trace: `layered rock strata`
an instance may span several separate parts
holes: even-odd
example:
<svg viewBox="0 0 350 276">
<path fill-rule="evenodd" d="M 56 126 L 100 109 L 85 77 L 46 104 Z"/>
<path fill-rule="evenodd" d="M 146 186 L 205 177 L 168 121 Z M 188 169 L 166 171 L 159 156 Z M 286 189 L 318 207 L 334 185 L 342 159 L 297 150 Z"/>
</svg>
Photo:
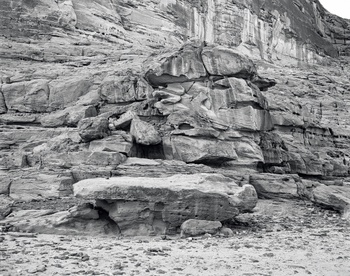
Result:
<svg viewBox="0 0 350 276">
<path fill-rule="evenodd" d="M 341 211 L 348 205 L 326 199 L 329 194 L 346 194 L 349 183 L 349 73 L 349 21 L 331 15 L 316 1 L 228 1 L 224 0 L 192 1 L 115 1 L 83 2 L 74 0 L 66 1 L 14 1 L 4 0 L 0 9 L 0 146 L 0 195 L 9 195 L 17 200 L 41 199 L 71 195 L 73 183 L 92 177 L 135 176 L 164 177 L 178 173 L 184 174 L 221 172 L 241 184 L 253 183 L 260 197 L 307 197 L 316 202 Z M 327 185 L 331 190 L 318 188 Z M 135 161 L 135 156 L 145 159 Z"/>
</svg>

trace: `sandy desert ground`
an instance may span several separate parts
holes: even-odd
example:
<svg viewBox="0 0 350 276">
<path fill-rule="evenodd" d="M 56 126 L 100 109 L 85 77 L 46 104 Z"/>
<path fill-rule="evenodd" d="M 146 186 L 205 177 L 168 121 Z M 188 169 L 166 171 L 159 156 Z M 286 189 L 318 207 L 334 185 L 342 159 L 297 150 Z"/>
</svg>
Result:
<svg viewBox="0 0 350 276">
<path fill-rule="evenodd" d="M 350 275 L 350 223 L 338 213 L 316 207 L 304 202 L 261 200 L 253 213 L 240 215 L 232 226 L 234 233 L 233 237 L 207 236 L 191 238 L 181 238 L 177 236 L 146 237 L 76 236 L 65 236 L 10 232 L 0 233 L 0 275 L 136 275 L 274 275 L 310 275 L 325 276 L 338 275 L 343 276 Z"/>
</svg>

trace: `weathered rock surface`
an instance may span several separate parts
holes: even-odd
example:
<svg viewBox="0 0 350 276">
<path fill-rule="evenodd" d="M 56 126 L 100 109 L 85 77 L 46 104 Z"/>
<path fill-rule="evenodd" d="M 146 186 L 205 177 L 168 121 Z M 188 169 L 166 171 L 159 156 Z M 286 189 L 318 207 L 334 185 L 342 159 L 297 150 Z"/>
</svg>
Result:
<svg viewBox="0 0 350 276">
<path fill-rule="evenodd" d="M 58 275 L 68 274 L 72 275 L 85 274 L 119 274 L 132 275 L 133 273 L 165 275 L 180 274 L 187 275 L 204 275 L 269 274 L 273 270 L 283 271 L 285 275 L 301 274 L 316 275 L 321 271 L 327 275 L 347 275 L 350 268 L 349 257 L 348 229 L 349 225 L 340 215 L 334 212 L 307 205 L 303 202 L 261 200 L 258 204 L 258 211 L 249 215 L 254 221 L 248 226 L 240 225 L 235 229 L 234 236 L 227 238 L 218 238 L 207 235 L 201 238 L 183 239 L 168 236 L 158 237 L 120 238 L 100 233 L 85 234 L 76 236 L 35 234 L 31 233 L 16 232 L 7 225 L 0 225 L 4 232 L 0 233 L 1 259 L 1 274 L 17 276 L 33 274 Z M 232 264 L 232 256 L 236 256 L 238 251 L 242 261 L 239 267 Z M 290 247 L 296 247 L 299 254 L 308 258 L 296 258 L 296 251 Z M 280 260 L 276 264 L 275 259 Z"/>
<path fill-rule="evenodd" d="M 7 217 L 12 211 L 11 204 L 13 203 L 13 199 L 6 195 L 0 194 L 0 220 L 1 220 Z"/>
<path fill-rule="evenodd" d="M 74 181 L 71 177 L 67 176 L 62 176 L 49 172 L 34 173 L 33 171 L 22 171 L 21 176 L 13 175 L 11 182 L 11 186 L 9 190 L 9 196 L 14 199 L 22 201 L 39 200 L 47 198 L 58 197 L 72 194 L 72 186 Z"/>
<path fill-rule="evenodd" d="M 0 10 L 0 168 L 4 169 L 0 181 L 0 193 L 7 194 L 19 200 L 57 197 L 72 194 L 72 183 L 86 178 L 128 176 L 167 177 L 176 174 L 208 173 L 219 172 L 231 177 L 240 185 L 253 183 L 261 197 L 306 197 L 312 199 L 313 190 L 329 179 L 345 183 L 350 171 L 349 60 L 349 21 L 329 14 L 317 1 L 300 0 L 296 1 L 235 1 L 221 0 L 199 1 L 101 0 L 97 2 L 39 0 L 33 1 L 3 0 Z M 333 190 L 327 189 L 320 198 L 325 202 L 331 202 Z M 153 161 L 126 161 L 127 157 L 158 159 Z"/>
<path fill-rule="evenodd" d="M 108 125 L 108 121 L 106 118 L 100 117 L 101 118 L 98 117 L 94 118 L 87 118 L 80 121 L 78 126 L 80 137 L 81 135 L 82 139 L 88 142 L 92 140 L 99 139 L 103 138 L 108 136 L 109 132 Z"/>
<path fill-rule="evenodd" d="M 213 234 L 211 235 L 218 233 L 218 232 L 222 226 L 221 222 L 219 221 L 213 221 L 201 220 L 192 219 L 185 221 L 181 226 L 181 234 L 183 237 L 190 236 L 197 236 L 205 234 Z"/>
<path fill-rule="evenodd" d="M 249 79 L 256 74 L 256 69 L 252 61 L 248 58 L 237 51 L 220 46 L 212 48 L 204 48 L 202 52 L 202 58 L 204 65 L 206 69 L 210 75 L 218 75 L 234 77 L 248 78 Z"/>
<path fill-rule="evenodd" d="M 40 121 L 41 125 L 45 127 L 49 127 L 70 126 L 77 126 L 80 121 L 85 118 L 88 118 L 97 116 L 97 112 L 95 107 L 93 106 L 71 106 L 73 107 L 68 107 L 63 110 L 61 110 L 51 113 L 48 115 L 42 117 Z"/>
<path fill-rule="evenodd" d="M 171 160 L 174 159 L 179 160 L 190 163 L 194 162 L 209 163 L 215 163 L 228 161 L 237 159 L 238 158 L 237 154 L 235 150 L 235 146 L 234 142 L 228 141 L 224 141 L 209 139 L 204 139 L 192 138 L 184 136 L 174 136 L 163 140 L 163 144 L 166 158 Z"/>
<path fill-rule="evenodd" d="M 67 211 L 62 211 L 58 212 L 54 210 L 22 210 L 14 212 L 6 217 L 2 222 L 3 225 L 10 225 L 15 230 L 23 232 L 47 234 L 72 235 L 91 234 L 99 235 L 101 234 L 106 235 L 110 234 L 115 236 L 119 234 L 118 229 L 107 220 L 99 217 L 98 211 L 86 206 L 82 205 L 71 208 Z"/>
<path fill-rule="evenodd" d="M 102 139 L 91 141 L 89 145 L 89 150 L 95 152 L 107 151 L 108 152 L 118 152 L 123 153 L 129 156 L 133 147 L 133 143 L 129 140 L 130 141 L 127 141 L 128 139 L 127 135 L 123 135 L 115 134 Z"/>
<path fill-rule="evenodd" d="M 154 126 L 150 124 L 139 119 L 136 118 L 132 120 L 130 128 L 130 133 L 133 137 L 134 138 L 136 143 L 138 144 L 147 145 L 155 145 L 159 144 L 162 140 L 158 132 Z"/>
<path fill-rule="evenodd" d="M 312 200 L 316 203 L 342 212 L 347 212 L 350 207 L 350 187 L 334 186 L 330 186 L 322 185 L 322 184 L 313 189 L 313 196 Z"/>
<path fill-rule="evenodd" d="M 196 174 L 192 175 L 176 175 L 165 178 L 142 178 L 122 177 L 106 179 L 87 179 L 74 184 L 74 193 L 76 197 L 87 199 L 95 199 L 97 206 L 102 208 L 108 212 L 111 219 L 116 222 L 123 235 L 144 235 L 154 232 L 159 234 L 174 231 L 185 221 L 189 219 L 212 220 L 221 221 L 232 218 L 241 212 L 253 210 L 257 201 L 256 192 L 252 186 L 246 185 L 240 187 L 231 179 L 218 174 Z"/>
<path fill-rule="evenodd" d="M 251 175 L 249 181 L 250 184 L 253 185 L 257 192 L 259 198 L 301 198 L 305 197 L 307 193 L 306 186 L 302 181 L 298 175 L 287 175 L 265 174 L 257 174 L 255 175 Z"/>
</svg>

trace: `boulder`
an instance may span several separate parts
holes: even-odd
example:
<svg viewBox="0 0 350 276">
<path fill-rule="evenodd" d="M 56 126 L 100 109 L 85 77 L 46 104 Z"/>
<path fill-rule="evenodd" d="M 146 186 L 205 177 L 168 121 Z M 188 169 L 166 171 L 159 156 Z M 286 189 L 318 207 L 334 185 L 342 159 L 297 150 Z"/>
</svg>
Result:
<svg viewBox="0 0 350 276">
<path fill-rule="evenodd" d="M 125 153 L 126 155 L 130 155 L 132 147 L 133 147 L 133 143 L 125 141 L 125 139 L 120 135 L 112 135 L 103 139 L 91 141 L 89 146 L 89 150 L 92 151 L 101 151 L 116 152 Z"/>
<path fill-rule="evenodd" d="M 126 160 L 126 156 L 121 153 L 117 152 L 99 151 L 79 151 L 75 152 L 49 154 L 42 157 L 42 165 L 49 167 L 57 167 L 70 168 L 74 166 L 84 165 L 105 166 L 116 166 L 122 163 Z"/>
<path fill-rule="evenodd" d="M 332 185 L 328 186 L 321 184 L 314 188 L 312 192 L 312 196 L 311 200 L 317 204 L 328 207 L 341 212 L 345 212 L 349 210 L 350 206 L 350 186 L 336 186 Z"/>
<path fill-rule="evenodd" d="M 111 219 L 115 221 L 124 235 L 147 235 L 154 232 L 163 234 L 175 231 L 188 219 L 194 219 L 216 221 L 221 221 L 233 218 L 241 212 L 250 211 L 255 207 L 257 200 L 255 189 L 250 185 L 239 186 L 231 179 L 218 174 L 195 174 L 191 175 L 174 175 L 170 177 L 153 178 L 149 177 L 121 177 L 106 179 L 99 178 L 82 180 L 74 184 L 74 193 L 77 198 L 95 199 L 97 205 L 107 211 Z"/>
<path fill-rule="evenodd" d="M 108 121 L 109 120 L 103 117 L 95 117 L 93 118 L 86 118 L 81 120 L 78 125 L 79 133 L 79 134 L 83 140 L 87 142 L 98 139 L 101 139 L 108 136 L 109 134 Z"/>
<path fill-rule="evenodd" d="M 185 221 L 181 226 L 181 235 L 182 237 L 191 236 L 197 236 L 207 234 L 216 234 L 222 226 L 221 222 L 219 221 L 211 221 L 203 220 L 192 219 Z"/>
<path fill-rule="evenodd" d="M 93 84 L 93 78 L 90 76 L 69 76 L 64 79 L 60 79 L 56 80 L 50 82 L 50 92 L 49 101 L 50 109 L 53 110 L 60 109 L 68 106 L 74 103 L 82 96 L 87 94 Z"/>
<path fill-rule="evenodd" d="M 257 193 L 259 198 L 303 198 L 306 194 L 306 188 L 304 184 L 298 175 L 286 175 L 270 174 L 264 173 L 262 174 L 255 174 L 250 176 L 249 180 L 249 184 L 253 185 Z"/>
<path fill-rule="evenodd" d="M 156 145 L 160 143 L 161 143 L 162 139 L 159 134 L 159 133 L 154 126 L 137 118 L 136 118 L 131 122 L 130 133 L 134 138 L 136 143 L 144 145 Z"/>
<path fill-rule="evenodd" d="M 96 210 L 86 207 L 74 207 L 67 211 L 62 211 L 58 212 L 54 210 L 19 210 L 6 217 L 7 218 L 1 222 L 12 226 L 13 230 L 24 232 L 43 234 L 70 235 L 80 235 L 84 234 L 95 235 L 110 235 L 115 236 L 119 234 L 119 230 L 107 220 L 103 218 L 100 218 Z"/>
<path fill-rule="evenodd" d="M 251 59 L 237 51 L 223 46 L 217 46 L 215 47 L 205 47 L 201 54 L 204 65 L 209 74 L 217 76 L 217 75 L 243 78 L 246 79 L 250 79 L 257 74 L 255 66 Z"/>
<path fill-rule="evenodd" d="M 11 111 L 26 112 L 46 112 L 50 101 L 48 100 L 50 92 L 49 86 L 47 80 L 34 80 L 28 81 L 15 83 L 11 84 L 2 84 L 2 92 L 7 109 Z"/>
<path fill-rule="evenodd" d="M 136 113 L 133 111 L 129 110 L 123 114 L 117 119 L 112 121 L 113 123 L 113 127 L 116 129 L 120 129 L 126 127 L 130 125 L 132 120 L 137 117 Z"/>
<path fill-rule="evenodd" d="M 174 159 L 190 163 L 192 162 L 205 163 L 216 163 L 220 164 L 223 162 L 237 159 L 237 155 L 235 149 L 235 143 L 232 141 L 225 141 L 210 139 L 195 138 L 178 135 L 174 136 L 163 138 L 163 143 L 164 151 L 166 159 Z"/>
<path fill-rule="evenodd" d="M 150 68 L 146 74 L 146 78 L 152 86 L 162 86 L 166 85 L 170 83 L 181 83 L 186 82 L 192 80 L 196 80 L 203 79 L 208 75 L 202 61 L 201 56 L 201 45 L 187 44 L 178 51 L 172 54 L 168 53 L 162 56 L 158 56 L 156 59 L 149 63 L 147 67 Z"/>
<path fill-rule="evenodd" d="M 112 75 L 105 77 L 101 84 L 100 94 L 101 98 L 107 102 L 112 104 L 117 103 L 123 103 L 144 100 L 151 94 L 153 90 L 151 86 L 143 79 L 135 76 L 115 76 Z"/>
<path fill-rule="evenodd" d="M 0 220 L 1 220 L 8 216 L 12 211 L 12 207 L 13 199 L 6 195 L 4 195 L 0 194 Z"/>
<path fill-rule="evenodd" d="M 72 186 L 74 182 L 72 178 L 67 176 L 62 176 L 55 174 L 28 172 L 19 177 L 15 177 L 12 181 L 10 192 L 10 195 L 12 199 L 23 201 L 39 200 L 49 198 L 59 198 L 57 197 L 72 195 Z"/>
<path fill-rule="evenodd" d="M 211 96 L 215 99 L 214 102 L 215 109 L 230 108 L 238 108 L 243 105 L 249 104 L 255 106 L 259 106 L 260 108 L 267 109 L 268 105 L 266 100 L 262 92 L 251 84 L 249 86 L 246 80 L 232 77 L 217 80 L 214 85 L 219 85 L 222 87 L 227 87 L 227 89 L 223 91 L 218 91 L 214 89 Z"/>
<path fill-rule="evenodd" d="M 49 114 L 41 118 L 41 124 L 46 127 L 71 126 L 77 126 L 80 120 L 86 118 L 94 117 L 97 116 L 97 112 L 95 107 L 93 106 L 73 106 L 71 107 L 65 108 L 64 110 L 60 110 Z"/>
<path fill-rule="evenodd" d="M 12 180 L 9 176 L 9 175 L 4 172 L 3 173 L 0 169 L 0 195 L 6 195 L 8 196 L 10 192 L 10 188 L 12 181 Z"/>
<path fill-rule="evenodd" d="M 177 95 L 175 95 L 166 91 L 158 90 L 157 90 L 152 93 L 152 97 L 160 99 L 160 102 L 163 104 L 174 104 L 181 101 L 181 96 Z"/>
<path fill-rule="evenodd" d="M 224 236 L 225 237 L 232 237 L 234 235 L 234 231 L 233 233 L 232 229 L 225 227 L 224 227 L 220 229 L 220 235 Z"/>
<path fill-rule="evenodd" d="M 1 114 L 0 117 L 0 123 L 7 124 L 20 124 L 33 123 L 37 123 L 37 121 L 39 117 L 37 114 L 25 113 L 19 113 L 15 112 L 17 113 L 9 113 Z"/>
</svg>

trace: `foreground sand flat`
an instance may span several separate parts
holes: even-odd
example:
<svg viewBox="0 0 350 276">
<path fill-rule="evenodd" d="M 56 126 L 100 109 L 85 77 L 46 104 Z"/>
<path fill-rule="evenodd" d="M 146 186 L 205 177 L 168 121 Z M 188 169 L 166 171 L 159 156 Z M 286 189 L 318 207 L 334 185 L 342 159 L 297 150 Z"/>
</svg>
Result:
<svg viewBox="0 0 350 276">
<path fill-rule="evenodd" d="M 183 239 L 179 237 L 148 237 L 120 238 L 112 237 L 40 235 L 25 233 L 5 232 L 0 234 L 0 275 L 164 275 L 327 275 L 350 275 L 350 223 L 336 213 L 305 205 L 304 203 L 263 201 L 262 200 L 253 214 L 243 215 L 234 229 L 234 237 L 203 237 Z"/>
</svg>

